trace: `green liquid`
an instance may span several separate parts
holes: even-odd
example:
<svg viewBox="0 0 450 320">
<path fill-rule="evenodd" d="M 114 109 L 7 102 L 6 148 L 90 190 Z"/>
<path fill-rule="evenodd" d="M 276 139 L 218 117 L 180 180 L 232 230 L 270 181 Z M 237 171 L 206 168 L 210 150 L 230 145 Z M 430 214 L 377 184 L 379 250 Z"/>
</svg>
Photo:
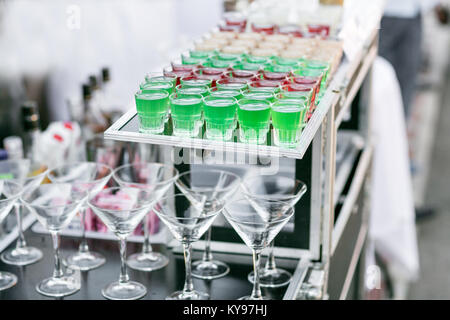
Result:
<svg viewBox="0 0 450 320">
<path fill-rule="evenodd" d="M 239 90 L 219 89 L 215 89 L 217 90 L 212 90 L 210 91 L 210 95 L 211 97 L 220 98 L 234 98 L 238 100 L 242 99 L 243 97 L 243 93 Z"/>
<path fill-rule="evenodd" d="M 287 65 L 281 65 L 273 64 L 268 66 L 263 70 L 276 73 L 286 73 L 290 72 L 295 69 L 295 67 Z"/>
<path fill-rule="evenodd" d="M 180 96 L 185 95 L 200 95 L 203 97 L 205 97 L 209 95 L 209 90 L 207 86 L 190 87 L 182 86 L 184 85 L 180 85 L 176 87 L 176 91 Z"/>
<path fill-rule="evenodd" d="M 169 97 L 167 92 L 161 91 L 155 91 L 157 92 L 143 93 L 135 95 L 136 106 L 139 119 L 140 123 L 140 131 L 148 133 L 162 133 L 164 130 L 164 123 L 167 116 L 169 103 Z"/>
<path fill-rule="evenodd" d="M 248 87 L 249 86 L 245 83 L 232 82 L 220 83 L 220 81 L 219 80 L 216 84 L 216 87 L 220 89 L 229 90 L 246 90 Z"/>
<path fill-rule="evenodd" d="M 272 103 L 276 101 L 276 98 L 274 94 L 270 92 L 264 91 L 250 91 L 252 92 L 247 92 L 243 94 L 243 97 L 247 99 L 258 100 L 264 100 Z"/>
<path fill-rule="evenodd" d="M 190 51 L 190 57 L 196 59 L 201 59 L 205 60 L 215 55 L 215 52 L 213 51 Z"/>
<path fill-rule="evenodd" d="M 241 55 L 239 54 L 232 54 L 222 53 L 218 53 L 217 55 L 217 59 L 221 61 L 233 62 L 237 62 L 237 61 L 241 60 Z"/>
<path fill-rule="evenodd" d="M 274 64 L 282 66 L 287 66 L 292 67 L 295 69 L 296 69 L 301 66 L 301 62 L 300 59 L 291 59 L 287 58 L 275 57 L 273 63 L 274 61 Z"/>
<path fill-rule="evenodd" d="M 237 104 L 237 100 L 233 98 L 217 97 L 210 96 L 209 98 L 205 99 L 204 111 L 206 126 L 206 135 L 208 139 L 226 141 L 230 140 L 235 126 Z"/>
<path fill-rule="evenodd" d="M 262 57 L 250 55 L 246 55 L 245 58 L 245 59 L 248 63 L 257 64 L 266 64 L 270 63 L 271 59 L 268 57 Z"/>
<path fill-rule="evenodd" d="M 189 56 L 184 56 L 184 54 L 181 58 L 183 66 L 184 65 L 196 65 L 205 63 L 207 60 L 207 58 L 196 58 Z"/>
<path fill-rule="evenodd" d="M 239 102 L 238 117 L 240 125 L 240 137 L 242 142 L 261 144 L 265 143 L 267 137 L 267 133 L 269 129 L 270 109 L 270 104 L 264 101 L 258 100 L 242 100 Z"/>
<path fill-rule="evenodd" d="M 281 101 L 272 107 L 271 113 L 275 136 L 275 144 L 282 147 L 290 148 L 294 148 L 298 145 L 301 135 L 303 126 L 307 112 L 307 108 L 303 104 L 287 103 Z"/>
<path fill-rule="evenodd" d="M 212 85 L 212 80 L 204 79 L 193 79 L 185 80 L 181 79 L 181 85 L 184 87 L 202 87 L 206 86 L 207 87 L 211 87 Z"/>
<path fill-rule="evenodd" d="M 258 71 L 263 68 L 267 65 L 261 64 L 252 63 L 246 62 L 238 62 L 240 63 L 236 63 L 233 67 L 234 69 L 250 71 Z"/>
<path fill-rule="evenodd" d="M 157 91 L 162 91 L 160 90 L 167 92 L 170 96 L 171 92 L 172 94 L 174 89 L 174 84 L 173 82 L 165 81 L 154 81 L 150 82 L 147 82 L 143 84 L 140 85 L 140 88 L 143 93 L 151 93 Z"/>
<path fill-rule="evenodd" d="M 198 136 L 199 130 L 202 124 L 202 113 L 203 103 L 202 99 L 198 97 L 190 96 L 186 95 L 186 96 L 171 97 L 170 106 L 171 104 L 171 112 L 173 123 L 174 131 L 174 135 L 179 136 L 183 136 L 194 137 Z"/>
</svg>

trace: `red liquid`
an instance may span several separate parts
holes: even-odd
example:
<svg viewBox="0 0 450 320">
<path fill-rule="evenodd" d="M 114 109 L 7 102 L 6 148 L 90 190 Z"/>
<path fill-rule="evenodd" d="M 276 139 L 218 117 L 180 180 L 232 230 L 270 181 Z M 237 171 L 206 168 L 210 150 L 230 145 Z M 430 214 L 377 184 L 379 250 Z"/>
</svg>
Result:
<svg viewBox="0 0 450 320">
<path fill-rule="evenodd" d="M 177 78 L 176 82 L 176 86 L 178 86 L 181 82 L 180 83 L 181 78 L 191 76 L 193 75 L 192 71 L 177 71 L 164 69 L 163 73 L 165 77 L 166 76 L 171 77 L 175 77 Z"/>
<path fill-rule="evenodd" d="M 216 88 L 216 82 L 221 79 L 222 79 L 222 73 L 218 75 L 213 75 L 199 74 L 201 75 L 193 74 L 195 75 L 191 78 L 184 79 L 182 80 L 196 79 L 211 80 L 212 82 L 211 86 L 214 88 L 215 86 Z"/>
<path fill-rule="evenodd" d="M 205 75 L 206 76 L 220 76 L 220 77 L 229 69 L 223 68 L 217 68 L 201 67 L 194 71 L 194 75 L 197 76 Z"/>
<path fill-rule="evenodd" d="M 231 25 L 219 25 L 219 30 L 222 32 L 236 32 L 240 33 L 244 31 L 244 29 L 239 26 Z"/>
<path fill-rule="evenodd" d="M 300 38 L 304 36 L 302 31 L 300 27 L 294 25 L 290 25 L 286 26 L 280 26 L 278 32 L 281 34 L 291 35 L 295 37 L 299 37 Z"/>
<path fill-rule="evenodd" d="M 172 62 L 171 64 L 173 71 L 180 72 L 178 71 L 189 72 L 187 71 L 192 72 L 199 66 L 195 65 L 185 65 L 180 63 L 176 63 Z"/>
<path fill-rule="evenodd" d="M 243 30 L 246 28 L 247 23 L 247 19 L 242 15 L 238 13 L 229 13 L 224 15 L 224 19 L 227 26 L 236 26 Z"/>
<path fill-rule="evenodd" d="M 264 80 L 275 81 L 284 81 L 288 79 L 291 75 L 290 73 L 284 72 L 273 72 L 263 71 L 262 76 Z"/>
<path fill-rule="evenodd" d="M 319 94 L 321 81 L 322 80 L 321 76 L 320 78 L 309 77 L 303 76 L 296 76 L 292 78 L 292 82 L 302 85 L 313 85 L 315 88 L 315 93 L 316 95 Z"/>
<path fill-rule="evenodd" d="M 262 33 L 270 35 L 274 34 L 276 30 L 276 26 L 273 24 L 264 25 L 262 24 L 252 24 L 252 28 L 253 32 Z"/>
<path fill-rule="evenodd" d="M 222 78 L 224 79 L 220 79 L 219 82 L 221 84 L 231 84 L 235 83 L 240 84 L 248 84 L 249 82 L 248 80 L 240 78 Z"/>
<path fill-rule="evenodd" d="M 239 70 L 233 70 L 229 73 L 227 73 L 226 72 L 225 77 L 243 79 L 251 80 L 255 80 L 257 79 L 253 79 L 258 76 L 259 72 L 255 71 Z"/>
<path fill-rule="evenodd" d="M 262 80 L 258 80 L 250 83 L 249 86 L 253 87 L 254 88 L 262 88 L 267 87 L 272 88 L 279 87 L 281 84 L 282 86 L 282 81 L 278 81 Z"/>
<path fill-rule="evenodd" d="M 327 37 L 329 36 L 330 32 L 330 26 L 328 25 L 323 25 L 319 24 L 315 25 L 311 24 L 309 26 L 308 24 L 308 29 L 309 33 L 316 35 Z"/>
</svg>

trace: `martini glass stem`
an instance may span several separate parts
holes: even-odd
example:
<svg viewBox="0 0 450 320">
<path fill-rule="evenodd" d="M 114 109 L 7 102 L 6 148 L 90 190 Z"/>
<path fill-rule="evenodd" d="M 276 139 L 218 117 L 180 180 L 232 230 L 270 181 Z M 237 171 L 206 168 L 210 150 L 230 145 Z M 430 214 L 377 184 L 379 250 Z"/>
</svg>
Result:
<svg viewBox="0 0 450 320">
<path fill-rule="evenodd" d="M 87 253 L 89 250 L 86 237 L 86 227 L 85 229 L 86 221 L 86 212 L 87 208 L 83 208 L 82 210 L 81 208 L 82 214 L 81 224 L 82 234 L 81 241 L 79 247 L 79 252 L 82 253 Z"/>
<path fill-rule="evenodd" d="M 183 294 L 188 294 L 193 293 L 194 289 L 191 272 L 191 243 L 184 243 L 183 245 L 184 251 L 185 269 L 186 275 L 185 280 L 185 284 L 183 290 Z"/>
<path fill-rule="evenodd" d="M 150 214 L 148 214 L 145 216 L 144 227 L 143 225 L 144 231 L 143 252 L 145 254 L 152 252 L 152 248 L 150 240 L 150 220 Z"/>
<path fill-rule="evenodd" d="M 59 233 L 55 231 L 52 231 L 51 233 L 53 245 L 54 253 L 55 264 L 54 267 L 53 278 L 62 278 L 64 274 L 63 275 L 61 260 L 59 253 L 59 248 L 60 242 Z"/>
<path fill-rule="evenodd" d="M 119 279 L 119 283 L 124 284 L 129 282 L 129 277 L 127 273 L 126 258 L 126 238 L 121 238 L 120 241 L 120 246 L 121 266 L 121 270 Z"/>
<path fill-rule="evenodd" d="M 16 248 L 18 249 L 26 247 L 26 243 L 23 231 L 22 218 L 20 207 L 20 204 L 16 204 L 15 206 L 15 210 L 19 235 L 16 244 Z"/>
<path fill-rule="evenodd" d="M 251 296 L 250 295 L 250 300 L 262 300 L 262 295 L 260 287 L 260 279 L 259 281 L 260 274 L 259 265 L 260 267 L 261 254 L 261 250 L 255 250 L 254 248 L 253 253 L 254 274 L 254 284 Z"/>
<path fill-rule="evenodd" d="M 269 254 L 264 269 L 268 271 L 275 271 L 276 269 L 275 257 L 274 252 L 274 241 L 272 241 L 270 245 Z"/>
<path fill-rule="evenodd" d="M 205 247 L 205 251 L 204 251 L 202 260 L 205 261 L 212 261 L 213 257 L 211 251 L 211 240 L 212 228 L 210 227 L 207 232 L 205 238 L 206 236 Z"/>
</svg>

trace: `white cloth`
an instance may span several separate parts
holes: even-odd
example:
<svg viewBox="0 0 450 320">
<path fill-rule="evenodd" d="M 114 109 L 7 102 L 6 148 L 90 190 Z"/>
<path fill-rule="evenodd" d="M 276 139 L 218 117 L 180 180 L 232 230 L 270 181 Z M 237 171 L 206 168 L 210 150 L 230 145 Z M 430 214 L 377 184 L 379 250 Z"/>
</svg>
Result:
<svg viewBox="0 0 450 320">
<path fill-rule="evenodd" d="M 385 16 L 393 17 L 406 18 L 413 18 L 417 16 L 421 11 L 427 11 L 439 2 L 435 0 L 388 0 L 385 9 Z"/>
<path fill-rule="evenodd" d="M 390 269 L 401 270 L 397 273 L 405 280 L 412 281 L 417 278 L 419 271 L 419 264 L 412 182 L 409 162 L 407 132 L 400 89 L 393 67 L 384 58 L 377 58 L 373 68 L 372 100 L 373 104 L 372 126 L 375 148 L 373 171 L 370 228 L 370 237 L 374 242 L 376 250 L 386 261 Z"/>
</svg>

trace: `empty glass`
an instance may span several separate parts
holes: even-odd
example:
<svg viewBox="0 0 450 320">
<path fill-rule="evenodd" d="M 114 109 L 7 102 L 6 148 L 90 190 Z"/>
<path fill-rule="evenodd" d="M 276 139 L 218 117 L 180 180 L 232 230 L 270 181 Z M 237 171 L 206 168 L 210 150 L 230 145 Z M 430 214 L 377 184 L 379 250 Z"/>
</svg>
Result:
<svg viewBox="0 0 450 320">
<path fill-rule="evenodd" d="M 236 191 L 239 187 L 241 180 L 238 176 L 230 172 L 221 170 L 202 168 L 201 169 L 184 172 L 178 178 L 176 182 L 177 187 L 180 189 L 194 206 L 199 207 L 203 210 L 205 215 L 216 211 L 226 203 Z M 209 280 L 219 278 L 225 276 L 229 271 L 228 265 L 220 261 L 214 260 L 211 251 L 211 229 L 209 229 L 206 237 L 205 248 L 202 260 L 193 262 L 193 268 L 192 273 L 194 277 Z"/>
<path fill-rule="evenodd" d="M 15 182 L 8 180 L 0 180 L 0 223 L 3 221 L 13 207 L 16 202 L 18 201 L 22 191 L 21 185 Z M 17 277 L 9 272 L 0 272 L 0 291 L 5 290 L 14 286 L 17 282 Z"/>
<path fill-rule="evenodd" d="M 254 285 L 251 295 L 240 298 L 240 300 L 263 300 L 267 299 L 261 293 L 259 276 L 260 268 L 259 268 L 262 250 L 267 247 L 294 214 L 293 208 L 286 203 L 269 201 L 265 203 L 261 200 L 258 206 L 254 206 L 249 200 L 243 198 L 228 203 L 223 211 L 225 217 L 247 246 L 251 248 L 253 253 L 254 277 Z M 266 207 L 262 211 L 261 207 Z"/>
<path fill-rule="evenodd" d="M 102 290 L 102 294 L 105 298 L 113 300 L 133 300 L 141 298 L 146 295 L 147 291 L 144 285 L 134 281 L 130 281 L 127 273 L 126 256 L 126 239 L 134 230 L 151 208 L 152 203 L 151 199 L 152 197 L 151 193 L 143 189 L 137 188 L 119 187 L 104 189 L 95 196 L 93 195 L 89 197 L 88 204 L 93 211 L 102 221 L 116 236 L 119 240 L 120 244 L 121 268 L 119 280 L 108 285 Z M 103 201 L 108 198 L 115 198 L 115 201 Z"/>
<path fill-rule="evenodd" d="M 271 214 L 264 211 L 275 209 L 275 214 L 280 208 L 272 205 L 271 202 L 277 203 L 279 201 L 286 203 L 290 206 L 294 207 L 301 198 L 307 191 L 306 185 L 302 182 L 293 178 L 278 175 L 266 176 L 254 176 L 246 177 L 242 184 L 242 188 L 246 197 L 247 197 L 254 207 L 261 211 L 266 215 Z M 264 287 L 278 287 L 286 285 L 290 282 L 292 275 L 287 271 L 276 267 L 274 251 L 274 242 L 272 241 L 268 258 L 264 269 L 260 270 L 260 285 Z M 248 277 L 249 281 L 253 283 L 254 279 L 254 274 L 250 273 Z"/>
<path fill-rule="evenodd" d="M 184 287 L 182 291 L 177 291 L 168 296 L 166 299 L 171 300 L 204 300 L 210 298 L 207 293 L 197 291 L 194 289 L 191 272 L 191 249 L 192 243 L 198 241 L 203 234 L 208 230 L 220 211 L 224 208 L 222 205 L 218 206 L 211 210 L 205 211 L 203 209 L 206 199 L 205 197 L 200 198 L 194 203 L 189 202 L 183 194 L 177 194 L 161 199 L 154 208 L 155 212 L 166 225 L 174 237 L 183 244 L 186 276 Z"/>
<path fill-rule="evenodd" d="M 103 164 L 91 162 L 76 162 L 57 167 L 48 174 L 49 179 L 53 182 L 66 183 L 71 183 L 76 189 L 85 191 L 90 195 L 95 195 L 103 189 L 110 179 L 112 175 L 112 169 L 108 166 Z M 67 257 L 66 262 L 69 267 L 77 270 L 86 271 L 97 268 L 104 264 L 106 261 L 105 257 L 99 253 L 90 251 L 88 245 L 86 237 L 86 214 L 87 204 L 81 209 L 81 226 L 82 234 L 78 252 Z"/>
<path fill-rule="evenodd" d="M 12 179 L 21 185 L 24 191 L 28 191 L 33 189 L 40 185 L 44 179 L 47 173 L 47 166 L 37 163 L 33 163 L 27 159 L 21 159 L 17 160 L 12 160 L 0 161 L 0 179 Z M 39 261 L 43 256 L 42 251 L 36 248 L 28 246 L 26 242 L 23 230 L 22 219 L 21 206 L 20 202 L 15 202 L 15 209 L 19 234 L 15 248 L 2 252 L 1 259 L 4 263 L 20 266 L 28 265 Z"/>
<path fill-rule="evenodd" d="M 142 189 L 150 193 L 149 201 L 153 204 L 163 196 L 174 183 L 178 176 L 178 171 L 171 166 L 158 163 L 138 163 L 134 164 L 128 164 L 117 168 L 114 172 L 114 178 L 119 185 L 125 187 L 133 187 Z M 137 253 L 130 256 L 127 261 L 128 266 L 133 269 L 143 271 L 152 271 L 160 269 L 166 266 L 169 261 L 167 257 L 159 253 L 152 250 L 149 228 L 150 228 L 150 213 L 145 216 L 144 227 L 144 240 L 141 254 Z"/>
<path fill-rule="evenodd" d="M 41 294 L 52 297 L 62 297 L 76 293 L 80 288 L 80 282 L 76 278 L 67 275 L 63 272 L 59 250 L 59 232 L 67 226 L 75 215 L 82 207 L 87 197 L 87 192 L 83 191 L 68 183 L 54 183 L 50 184 L 42 184 L 37 188 L 29 192 L 24 193 L 21 198 L 26 207 L 35 215 L 37 220 L 51 233 L 55 255 L 55 264 L 53 276 L 43 280 L 36 286 L 36 290 Z"/>
</svg>

